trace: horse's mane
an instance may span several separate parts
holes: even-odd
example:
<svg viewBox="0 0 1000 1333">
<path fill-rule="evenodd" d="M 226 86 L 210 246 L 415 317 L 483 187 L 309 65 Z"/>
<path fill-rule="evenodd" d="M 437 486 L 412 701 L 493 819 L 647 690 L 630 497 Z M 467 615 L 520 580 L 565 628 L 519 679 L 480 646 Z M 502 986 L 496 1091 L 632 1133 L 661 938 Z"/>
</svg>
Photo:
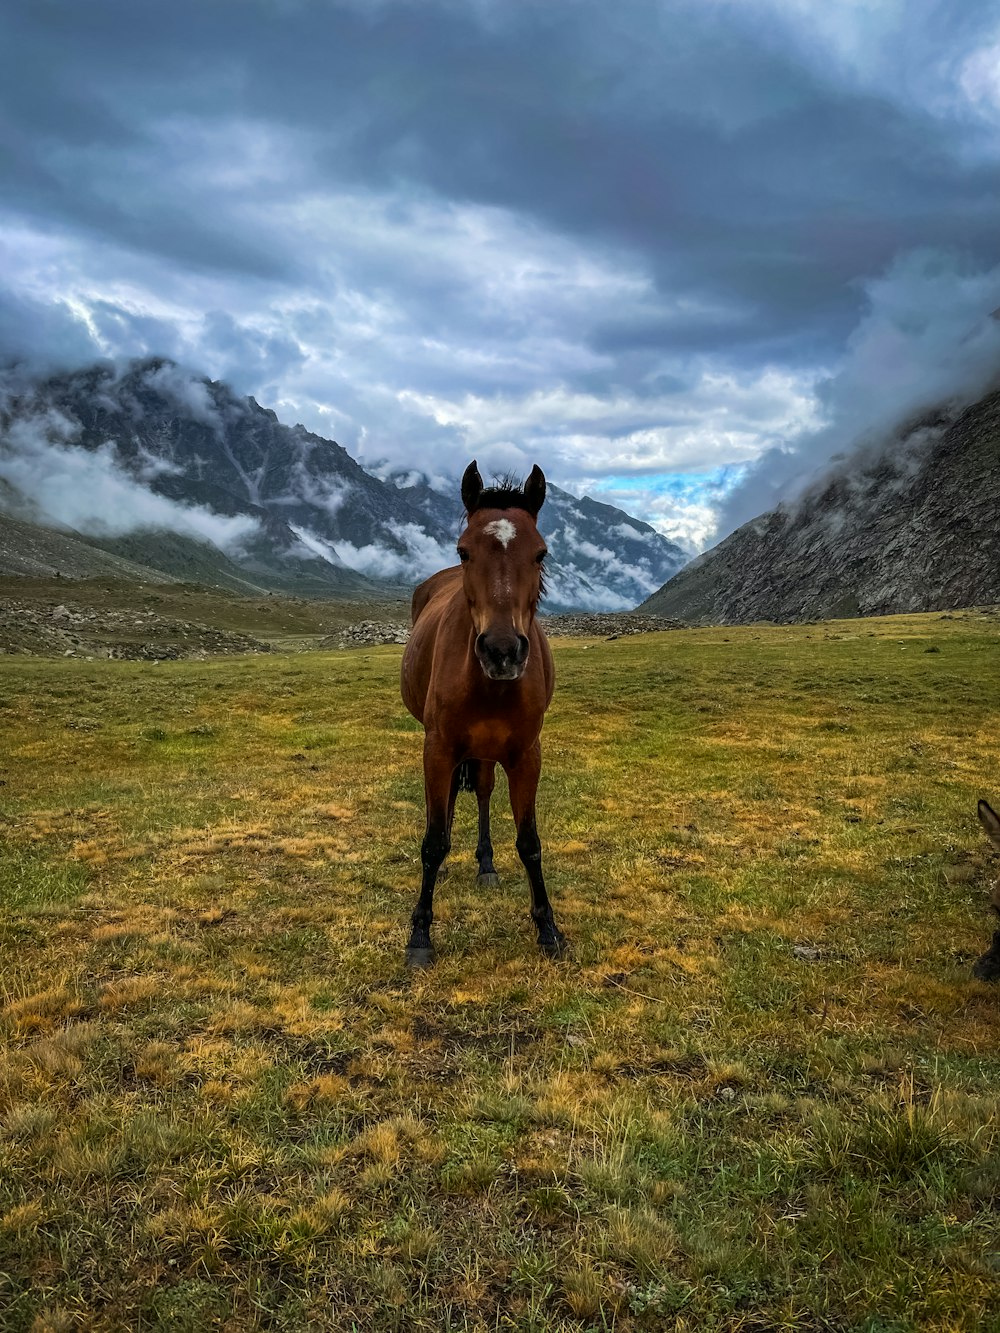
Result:
<svg viewBox="0 0 1000 1333">
<path fill-rule="evenodd" d="M 492 484 L 481 491 L 476 510 L 485 509 L 523 509 L 529 512 L 523 484 L 513 472 L 494 476 Z"/>
</svg>

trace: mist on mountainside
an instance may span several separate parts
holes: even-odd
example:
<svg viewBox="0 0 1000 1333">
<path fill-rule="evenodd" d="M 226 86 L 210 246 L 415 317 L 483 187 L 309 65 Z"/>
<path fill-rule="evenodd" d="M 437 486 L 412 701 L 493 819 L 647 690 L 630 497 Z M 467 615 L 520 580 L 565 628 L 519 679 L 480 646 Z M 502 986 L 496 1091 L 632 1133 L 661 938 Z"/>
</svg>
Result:
<svg viewBox="0 0 1000 1333">
<path fill-rule="evenodd" d="M 779 507 L 792 508 L 831 476 L 844 478 L 849 493 L 851 476 L 869 469 L 881 454 L 904 469 L 912 465 L 912 455 L 961 410 L 1000 383 L 1000 321 L 993 314 L 1000 305 L 1000 266 L 984 272 L 969 269 L 952 255 L 926 250 L 899 259 L 884 275 L 865 284 L 869 308 L 849 339 L 843 364 L 815 387 L 826 424 L 778 443 L 751 466 L 720 506 L 716 537 L 721 539 L 748 521 Z M 929 416 L 923 436 L 914 430 Z"/>
<path fill-rule="evenodd" d="M 38 378 L 19 366 L 0 378 L 0 510 L 21 519 L 73 530 L 132 560 L 184 576 L 192 564 L 205 576 L 194 547 L 212 547 L 226 558 L 225 580 L 233 581 L 232 562 L 259 584 L 328 594 L 391 587 L 395 593 L 455 561 L 454 544 L 462 523 L 457 479 L 448 494 L 406 478 L 383 480 L 368 473 L 336 443 L 279 422 L 275 413 L 161 357 L 117 364 L 110 363 Z M 573 497 L 552 485 L 541 523 L 553 553 L 548 609 L 623 610 L 636 605 L 685 562 L 685 553 L 653 529 L 613 507 Z M 190 544 L 179 552 L 177 538 Z"/>
</svg>

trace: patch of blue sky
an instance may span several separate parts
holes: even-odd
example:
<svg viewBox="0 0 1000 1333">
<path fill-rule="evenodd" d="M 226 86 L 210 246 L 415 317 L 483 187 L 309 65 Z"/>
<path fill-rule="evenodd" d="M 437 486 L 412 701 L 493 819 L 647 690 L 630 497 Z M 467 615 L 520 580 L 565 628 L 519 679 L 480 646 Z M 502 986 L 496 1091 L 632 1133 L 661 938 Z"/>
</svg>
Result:
<svg viewBox="0 0 1000 1333">
<path fill-rule="evenodd" d="M 586 489 L 596 499 L 619 506 L 628 513 L 647 522 L 692 555 L 706 548 L 716 537 L 720 510 L 727 495 L 737 487 L 746 475 L 748 464 L 731 464 L 702 470 L 641 475 L 625 474 L 607 476 L 589 484 Z"/>
<path fill-rule="evenodd" d="M 643 493 L 651 497 L 663 497 L 686 503 L 715 503 L 731 492 L 747 474 L 747 464 L 733 464 L 713 468 L 698 472 L 660 473 L 647 475 L 627 474 L 607 476 L 592 484 L 590 491 L 597 499 L 605 492 L 620 493 L 624 491 Z"/>
</svg>

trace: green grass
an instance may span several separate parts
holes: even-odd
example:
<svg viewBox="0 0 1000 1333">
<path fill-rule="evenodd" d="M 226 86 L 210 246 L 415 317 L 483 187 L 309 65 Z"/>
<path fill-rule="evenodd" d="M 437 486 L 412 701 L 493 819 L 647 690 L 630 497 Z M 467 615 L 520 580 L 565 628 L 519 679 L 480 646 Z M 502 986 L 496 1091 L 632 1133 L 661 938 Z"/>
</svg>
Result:
<svg viewBox="0 0 1000 1333">
<path fill-rule="evenodd" d="M 449 874 L 436 894 L 438 967 L 411 978 L 401 967 L 408 917 L 417 893 L 422 817 L 419 731 L 397 699 L 399 648 L 163 664 L 0 661 L 0 1325 L 5 1329 L 408 1329 L 947 1330 L 1000 1328 L 1000 1099 L 996 989 L 970 980 L 970 963 L 988 942 L 990 860 L 973 815 L 977 796 L 998 796 L 997 621 L 972 614 L 556 643 L 559 686 L 545 732 L 540 817 L 550 894 L 575 956 L 553 965 L 537 955 L 502 782 L 494 803 L 500 891 L 476 890 L 474 801 L 461 801 Z"/>
</svg>

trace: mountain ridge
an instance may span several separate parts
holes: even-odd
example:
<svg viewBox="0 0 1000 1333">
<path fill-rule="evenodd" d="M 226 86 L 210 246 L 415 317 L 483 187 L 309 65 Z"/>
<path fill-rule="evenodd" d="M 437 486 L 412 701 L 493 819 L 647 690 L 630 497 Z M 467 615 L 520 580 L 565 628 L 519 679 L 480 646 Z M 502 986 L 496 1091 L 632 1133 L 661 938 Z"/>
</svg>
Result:
<svg viewBox="0 0 1000 1333">
<path fill-rule="evenodd" d="M 453 499 L 427 487 L 405 486 L 369 474 L 343 447 L 298 425 L 287 426 L 252 397 L 239 398 L 228 385 L 188 372 L 169 359 L 151 357 L 117 367 L 106 363 L 36 380 L 11 378 L 0 400 L 0 476 L 11 490 L 0 508 L 19 520 L 72 530 L 76 539 L 131 561 L 186 579 L 193 577 L 322 596 L 397 594 L 453 560 L 461 513 L 457 482 Z M 631 608 L 687 559 L 681 548 L 626 513 L 551 487 L 541 523 L 553 552 L 550 609 L 610 610 Z M 58 478 L 66 478 L 58 524 L 44 506 Z M 101 509 L 103 492 L 117 496 L 117 512 Z"/>
<path fill-rule="evenodd" d="M 643 603 L 640 610 L 697 623 L 739 624 L 757 621 L 788 621 L 951 609 L 1000 601 L 1000 391 L 994 390 L 963 410 L 926 415 L 899 434 L 887 449 L 857 451 L 817 481 L 794 505 L 781 506 L 745 524 L 683 569 Z"/>
</svg>

